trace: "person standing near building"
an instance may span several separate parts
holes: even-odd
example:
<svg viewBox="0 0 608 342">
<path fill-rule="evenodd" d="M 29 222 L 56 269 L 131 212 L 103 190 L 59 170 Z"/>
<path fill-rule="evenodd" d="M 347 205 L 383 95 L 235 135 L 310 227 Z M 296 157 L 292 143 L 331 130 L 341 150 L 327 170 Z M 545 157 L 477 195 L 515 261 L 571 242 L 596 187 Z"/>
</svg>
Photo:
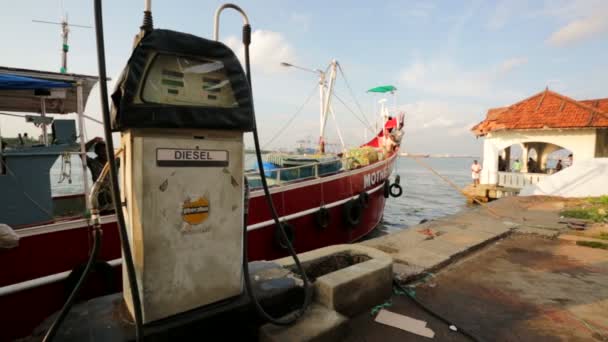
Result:
<svg viewBox="0 0 608 342">
<path fill-rule="evenodd" d="M 480 182 L 480 175 L 482 168 L 480 164 L 479 164 L 477 160 L 474 160 L 473 164 L 471 166 L 472 176 L 474 187 L 476 187 Z"/>
<path fill-rule="evenodd" d="M 520 172 L 521 170 L 521 164 L 519 160 L 520 159 L 516 159 L 513 163 L 512 170 L 514 172 Z"/>
<path fill-rule="evenodd" d="M 564 168 L 567 167 L 572 166 L 573 162 L 573 154 L 569 154 L 564 164 Z"/>
</svg>

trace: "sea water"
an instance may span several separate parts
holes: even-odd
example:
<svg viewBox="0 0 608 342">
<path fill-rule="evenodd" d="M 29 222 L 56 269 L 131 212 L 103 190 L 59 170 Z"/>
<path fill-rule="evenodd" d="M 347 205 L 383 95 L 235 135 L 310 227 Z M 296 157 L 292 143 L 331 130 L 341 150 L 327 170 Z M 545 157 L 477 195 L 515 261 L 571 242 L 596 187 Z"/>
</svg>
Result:
<svg viewBox="0 0 608 342">
<path fill-rule="evenodd" d="M 424 219 L 432 219 L 458 212 L 467 208 L 465 198 L 454 188 L 411 158 L 399 157 L 396 162 L 393 175 L 399 174 L 401 178 L 401 185 L 403 189 L 403 195 L 398 198 L 391 198 L 387 199 L 382 226 L 380 230 L 389 232 L 402 229 L 417 224 Z M 62 161 L 61 156 L 52 168 L 50 174 L 53 195 L 56 196 L 82 193 L 84 179 L 79 156 L 73 155 L 71 159 L 71 177 L 62 176 Z M 449 179 L 460 187 L 464 187 L 471 182 L 470 167 L 473 159 L 467 158 L 420 158 L 420 162 L 426 164 L 445 177 Z M 246 158 L 248 167 L 253 168 L 256 158 Z M 63 172 L 69 173 L 69 166 L 64 165 Z M 90 172 L 86 174 L 90 186 L 91 182 Z"/>
</svg>

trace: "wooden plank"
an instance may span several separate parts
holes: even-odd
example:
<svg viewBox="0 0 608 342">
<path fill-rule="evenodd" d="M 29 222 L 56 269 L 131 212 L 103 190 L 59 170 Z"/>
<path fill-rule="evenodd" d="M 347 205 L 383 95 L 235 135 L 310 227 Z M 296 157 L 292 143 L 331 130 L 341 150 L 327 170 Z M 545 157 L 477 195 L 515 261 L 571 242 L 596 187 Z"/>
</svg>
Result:
<svg viewBox="0 0 608 342">
<path fill-rule="evenodd" d="M 419 320 L 403 315 L 391 312 L 382 308 L 378 314 L 375 319 L 376 322 L 403 330 L 417 335 L 429 338 L 433 338 L 435 334 L 434 335 L 434 331 L 426 327 L 427 322 Z"/>
</svg>

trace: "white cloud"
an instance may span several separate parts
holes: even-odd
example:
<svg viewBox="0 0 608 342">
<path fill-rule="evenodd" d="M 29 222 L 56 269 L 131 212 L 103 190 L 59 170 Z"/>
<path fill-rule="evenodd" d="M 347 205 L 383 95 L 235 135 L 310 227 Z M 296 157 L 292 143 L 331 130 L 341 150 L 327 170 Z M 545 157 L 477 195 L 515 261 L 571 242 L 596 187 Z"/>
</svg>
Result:
<svg viewBox="0 0 608 342">
<path fill-rule="evenodd" d="M 477 153 L 479 149 L 479 143 L 470 132 L 470 128 L 479 122 L 485 114 L 487 106 L 478 104 L 473 104 L 469 101 L 440 101 L 433 99 L 421 100 L 403 105 L 399 109 L 405 112 L 405 150 L 420 153 Z"/>
<path fill-rule="evenodd" d="M 280 62 L 287 61 L 294 62 L 296 58 L 294 50 L 292 46 L 287 40 L 282 33 L 264 30 L 255 30 L 252 35 L 250 50 L 250 58 L 252 67 L 266 73 L 273 73 L 281 71 L 283 68 L 280 66 Z M 225 40 L 225 44 L 232 48 L 239 57 L 243 60 L 244 52 L 240 37 L 230 36 Z"/>
<path fill-rule="evenodd" d="M 528 60 L 527 58 L 523 57 L 517 57 L 515 58 L 511 58 L 502 62 L 499 66 L 499 70 L 498 68 L 499 73 L 507 73 L 511 71 L 511 70 L 523 65 L 527 64 Z"/>
<path fill-rule="evenodd" d="M 590 38 L 598 34 L 608 31 L 608 22 L 606 19 L 606 13 L 600 16 L 600 14 L 585 18 L 572 21 L 563 27 L 551 34 L 547 41 L 550 45 L 557 46 L 564 46 L 581 41 L 582 40 Z"/>
<path fill-rule="evenodd" d="M 608 22 L 605 17 L 608 17 L 608 2 L 604 0 L 580 0 L 564 3 L 548 3 L 544 13 L 549 16 L 555 17 L 565 22 L 565 24 L 549 36 L 547 43 L 553 46 L 566 46 L 580 42 L 608 32 Z"/>
<path fill-rule="evenodd" d="M 471 136 L 471 128 L 479 122 L 476 121 L 474 122 L 469 122 L 465 124 L 460 124 L 459 126 L 455 126 L 448 129 L 447 134 L 452 137 L 467 136 Z"/>
<path fill-rule="evenodd" d="M 443 117 L 438 117 L 430 121 L 423 124 L 423 128 L 428 128 L 445 127 L 449 127 L 454 125 L 454 121 L 447 119 Z"/>
<path fill-rule="evenodd" d="M 436 60 L 428 62 L 416 62 L 411 65 L 402 71 L 400 79 L 403 84 L 407 87 L 416 89 L 435 94 L 447 96 L 463 96 L 476 97 L 482 95 L 496 96 L 501 97 L 509 94 L 510 92 L 498 91 L 495 86 L 496 82 L 513 70 L 527 63 L 527 58 L 517 57 L 519 58 L 511 58 L 493 66 L 475 70 L 465 69 L 448 60 Z"/>
</svg>

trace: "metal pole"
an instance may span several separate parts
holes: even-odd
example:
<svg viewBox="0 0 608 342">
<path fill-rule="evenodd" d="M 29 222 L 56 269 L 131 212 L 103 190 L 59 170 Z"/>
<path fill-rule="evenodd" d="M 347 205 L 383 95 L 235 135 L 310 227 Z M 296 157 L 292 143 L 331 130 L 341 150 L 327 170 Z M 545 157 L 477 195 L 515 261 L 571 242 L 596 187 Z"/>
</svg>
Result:
<svg viewBox="0 0 608 342">
<path fill-rule="evenodd" d="M 60 72 L 63 73 L 67 73 L 67 56 L 69 49 L 68 41 L 69 29 L 67 19 L 63 21 L 62 20 L 61 26 L 62 24 L 62 36 L 63 40 L 62 51 L 62 62 Z"/>
<path fill-rule="evenodd" d="M 84 112 L 83 95 L 83 91 L 81 82 L 78 82 L 77 89 L 77 113 L 79 130 L 80 150 L 80 155 L 82 168 L 83 182 L 85 198 L 86 206 L 89 210 L 91 207 L 89 196 L 90 188 L 89 190 L 87 167 L 87 153 L 85 145 L 86 145 L 84 133 Z"/>
<path fill-rule="evenodd" d="M 323 123 L 324 111 L 323 113 L 325 98 L 325 93 L 324 89 L 325 79 L 325 73 L 321 73 L 320 75 L 319 84 L 320 104 L 320 127 L 319 125 L 320 133 L 320 139 L 321 139 L 323 135 L 323 130 L 322 132 L 323 127 Z"/>
<path fill-rule="evenodd" d="M 42 141 L 45 146 L 48 146 L 47 126 L 44 120 L 45 116 L 46 118 L 46 110 L 45 97 L 41 97 L 41 117 L 43 118 L 41 126 L 42 128 L 42 132 L 43 138 L 42 136 Z"/>
<path fill-rule="evenodd" d="M 219 39 L 219 33 L 220 15 L 223 10 L 227 8 L 231 8 L 239 12 L 242 16 L 244 25 L 249 25 L 249 21 L 248 17 L 244 11 L 238 6 L 234 4 L 230 3 L 226 3 L 226 4 L 221 5 L 216 11 L 214 15 L 214 24 L 213 39 L 216 41 L 220 40 Z"/>
<path fill-rule="evenodd" d="M 324 101 L 323 110 L 322 114 L 323 118 L 321 128 L 321 139 L 323 139 L 327 118 L 329 112 L 329 108 L 331 101 L 334 85 L 336 77 L 336 69 L 337 61 L 333 60 L 331 64 L 331 70 L 328 87 Z"/>
</svg>

